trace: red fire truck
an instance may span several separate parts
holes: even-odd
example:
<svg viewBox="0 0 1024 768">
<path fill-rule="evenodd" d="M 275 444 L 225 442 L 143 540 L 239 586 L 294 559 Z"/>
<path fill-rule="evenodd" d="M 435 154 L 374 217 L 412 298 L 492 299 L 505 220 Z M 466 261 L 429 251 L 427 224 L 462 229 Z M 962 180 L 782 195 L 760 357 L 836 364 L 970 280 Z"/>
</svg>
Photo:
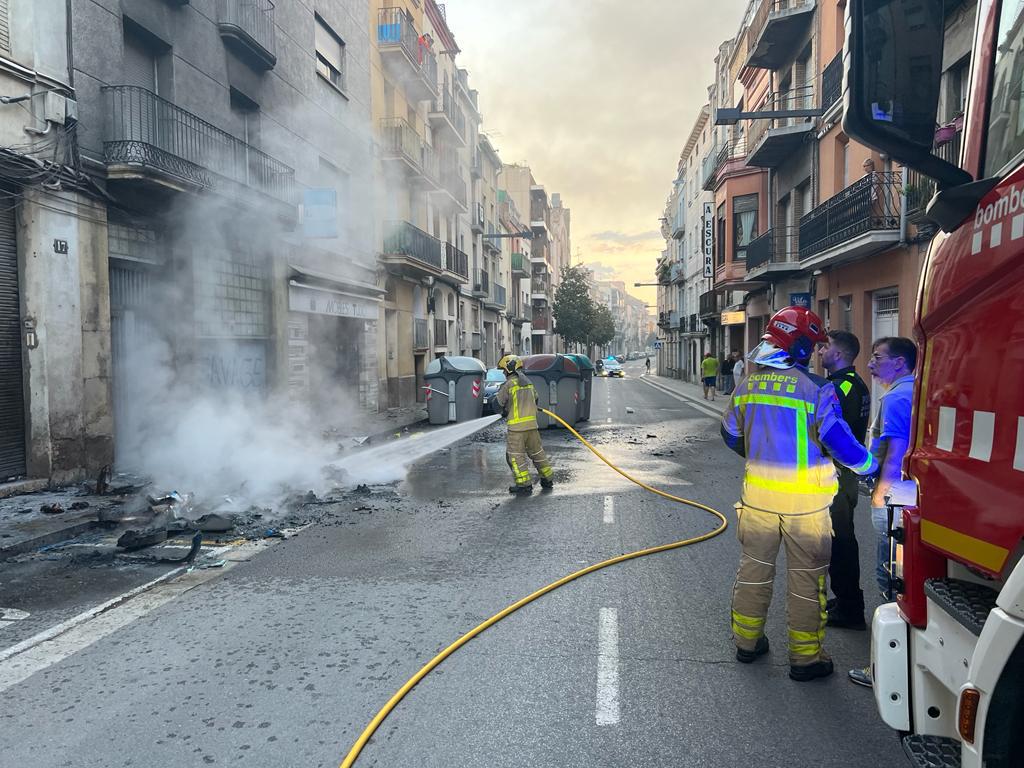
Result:
<svg viewBox="0 0 1024 768">
<path fill-rule="evenodd" d="M 872 662 L 876 700 L 884 722 L 903 733 L 904 750 L 917 766 L 1024 766 L 1024 382 L 1024 0 L 978 0 L 963 146 L 958 165 L 939 158 L 933 151 L 942 72 L 945 7 L 960 5 L 952 0 L 848 0 L 844 128 L 848 134 L 938 182 L 927 214 L 941 229 L 931 244 L 919 291 L 915 331 L 921 354 L 915 393 L 914 436 L 904 470 L 917 483 L 917 501 L 895 509 L 891 568 L 897 600 L 878 609 L 872 623 Z"/>
</svg>

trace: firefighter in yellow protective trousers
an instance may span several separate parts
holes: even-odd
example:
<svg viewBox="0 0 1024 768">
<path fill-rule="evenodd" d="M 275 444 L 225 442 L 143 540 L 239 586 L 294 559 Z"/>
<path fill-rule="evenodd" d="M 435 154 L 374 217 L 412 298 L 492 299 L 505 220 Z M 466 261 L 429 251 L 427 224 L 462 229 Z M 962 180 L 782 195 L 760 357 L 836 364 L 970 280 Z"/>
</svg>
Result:
<svg viewBox="0 0 1024 768">
<path fill-rule="evenodd" d="M 802 307 L 787 307 L 772 316 L 761 342 L 747 357 L 760 368 L 737 384 L 720 430 L 727 445 L 747 460 L 741 502 L 736 505 L 742 555 L 733 591 L 731 621 L 738 661 L 748 664 L 769 650 L 763 627 L 772 595 L 778 548 L 786 546 L 788 647 L 791 679 L 802 682 L 828 676 L 833 672 L 833 663 L 822 647 L 826 623 L 826 579 L 831 555 L 831 526 L 829 508 L 838 487 L 834 461 L 862 475 L 877 472 L 877 462 L 864 446 L 856 440 L 845 421 L 832 383 L 808 372 L 806 366 L 816 346 L 827 339 L 820 320 L 814 313 Z"/>
<path fill-rule="evenodd" d="M 537 394 L 533 385 L 522 371 L 522 360 L 514 355 L 507 355 L 499 361 L 499 367 L 505 371 L 508 378 L 496 394 L 496 398 L 506 418 L 507 428 L 507 461 L 513 473 L 515 484 L 509 488 L 509 492 L 515 494 L 531 494 L 533 488 L 528 466 L 528 459 L 533 462 L 540 476 L 541 486 L 546 489 L 553 488 L 553 472 L 542 445 L 537 422 Z"/>
</svg>

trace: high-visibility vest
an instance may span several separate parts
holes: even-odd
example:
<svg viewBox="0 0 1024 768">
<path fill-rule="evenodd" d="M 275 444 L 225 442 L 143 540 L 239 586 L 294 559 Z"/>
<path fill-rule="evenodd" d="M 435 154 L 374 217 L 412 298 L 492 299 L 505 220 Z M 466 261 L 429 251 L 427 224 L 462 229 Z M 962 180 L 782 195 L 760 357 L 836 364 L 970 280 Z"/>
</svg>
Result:
<svg viewBox="0 0 1024 768">
<path fill-rule="evenodd" d="M 538 428 L 537 419 L 537 395 L 534 386 L 522 372 L 517 372 L 502 385 L 497 396 L 497 400 L 503 407 L 507 407 L 507 426 L 509 431 L 527 431 Z"/>
</svg>

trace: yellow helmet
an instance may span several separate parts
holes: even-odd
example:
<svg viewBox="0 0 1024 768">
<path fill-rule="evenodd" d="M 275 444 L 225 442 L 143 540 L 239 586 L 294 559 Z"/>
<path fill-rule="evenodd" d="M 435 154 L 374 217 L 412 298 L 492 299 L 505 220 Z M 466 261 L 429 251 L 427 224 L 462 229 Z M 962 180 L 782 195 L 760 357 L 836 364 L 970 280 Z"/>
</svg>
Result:
<svg viewBox="0 0 1024 768">
<path fill-rule="evenodd" d="M 523 365 L 522 361 L 518 356 L 509 354 L 504 356 L 498 363 L 498 367 L 510 374 L 522 369 Z"/>
</svg>

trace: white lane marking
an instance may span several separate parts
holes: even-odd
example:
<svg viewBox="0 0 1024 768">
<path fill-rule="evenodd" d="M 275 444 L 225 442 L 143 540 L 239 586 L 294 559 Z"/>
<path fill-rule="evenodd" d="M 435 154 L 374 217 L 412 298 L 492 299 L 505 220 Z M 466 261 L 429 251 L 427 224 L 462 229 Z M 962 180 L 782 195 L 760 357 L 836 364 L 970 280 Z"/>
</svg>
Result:
<svg viewBox="0 0 1024 768">
<path fill-rule="evenodd" d="M 38 672 L 46 669 L 151 612 L 189 590 L 224 573 L 241 561 L 229 560 L 222 568 L 187 571 L 186 567 L 176 568 L 153 580 L 14 645 L 0 651 L 0 694 Z M 206 554 L 215 557 L 223 553 L 247 553 L 251 555 L 276 544 L 278 540 L 254 542 L 236 547 L 231 545 L 213 549 Z"/>
<path fill-rule="evenodd" d="M 610 417 L 605 421 L 608 423 L 612 423 L 612 419 Z"/>
<path fill-rule="evenodd" d="M 610 524 L 614 523 L 614 500 L 612 496 L 604 496 L 604 511 L 603 522 L 606 524 Z"/>
<path fill-rule="evenodd" d="M 31 615 L 29 612 L 14 608 L 6 608 L 0 607 L 0 620 L 9 621 L 18 621 L 26 619 Z"/>
<path fill-rule="evenodd" d="M 676 392 L 664 386 L 645 379 L 643 383 L 680 401 L 700 412 L 719 420 L 722 418 L 722 411 L 716 411 L 709 406 L 704 405 L 686 396 Z"/>
<path fill-rule="evenodd" d="M 956 408 L 942 406 L 939 410 L 938 436 L 936 442 L 936 448 L 948 452 L 953 450 L 954 440 L 956 417 Z"/>
<path fill-rule="evenodd" d="M 995 412 L 974 411 L 971 446 L 968 457 L 986 462 L 991 460 L 992 447 L 994 434 Z"/>
<path fill-rule="evenodd" d="M 596 725 L 614 725 L 620 721 L 619 700 L 618 633 L 617 612 L 616 608 L 601 608 L 599 618 Z"/>
</svg>

